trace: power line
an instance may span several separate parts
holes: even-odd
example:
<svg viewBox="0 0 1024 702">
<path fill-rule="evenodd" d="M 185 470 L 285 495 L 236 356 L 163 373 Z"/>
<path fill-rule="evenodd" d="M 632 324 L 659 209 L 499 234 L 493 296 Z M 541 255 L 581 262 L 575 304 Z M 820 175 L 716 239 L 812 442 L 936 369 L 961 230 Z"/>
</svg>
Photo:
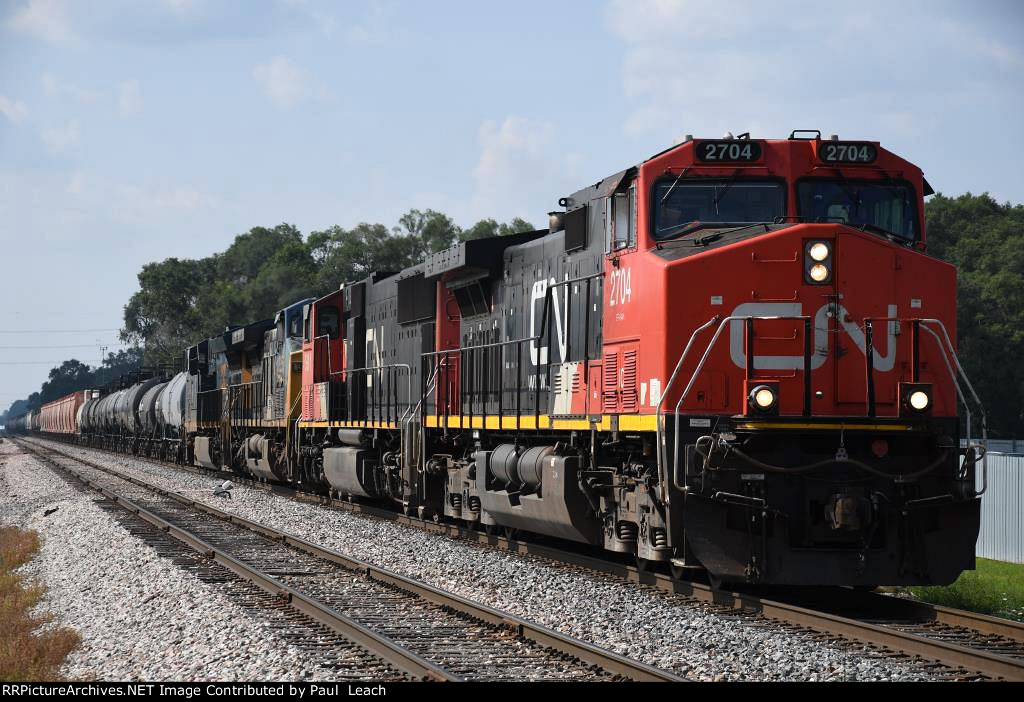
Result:
<svg viewBox="0 0 1024 702">
<path fill-rule="evenodd" d="M 43 329 L 27 330 L 0 330 L 0 334 L 45 334 L 68 333 L 85 333 L 108 332 L 117 332 L 122 331 L 118 328 L 107 328 L 103 329 L 63 329 L 47 330 Z"/>
<path fill-rule="evenodd" d="M 67 361 L 0 361 L 0 365 L 51 365 L 55 367 L 60 366 Z M 103 359 L 99 360 L 90 360 L 78 361 L 83 364 L 103 364 Z M 66 359 L 69 360 L 79 360 L 77 359 Z"/>
<path fill-rule="evenodd" d="M 0 350 L 29 350 L 52 349 L 65 349 L 78 348 L 101 347 L 106 348 L 110 346 L 109 344 L 102 342 L 64 345 L 30 346 L 0 346 Z M 115 343 L 114 345 L 123 348 L 127 348 Z"/>
</svg>

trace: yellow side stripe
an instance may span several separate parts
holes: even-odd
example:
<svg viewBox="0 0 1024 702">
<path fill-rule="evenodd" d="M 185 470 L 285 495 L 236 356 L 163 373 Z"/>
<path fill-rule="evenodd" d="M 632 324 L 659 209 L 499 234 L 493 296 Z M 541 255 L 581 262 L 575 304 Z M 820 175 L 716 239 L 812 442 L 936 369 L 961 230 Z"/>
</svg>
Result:
<svg viewBox="0 0 1024 702">
<path fill-rule="evenodd" d="M 340 422 L 318 421 L 299 421 L 299 428 L 305 429 L 310 428 L 355 428 L 378 429 L 398 429 L 398 422 L 384 422 L 378 421 L 358 420 L 360 421 Z"/>
<path fill-rule="evenodd" d="M 428 428 L 442 428 L 446 425 L 450 429 L 525 430 L 548 429 L 552 430 L 609 431 L 613 428 L 613 419 L 617 418 L 619 431 L 634 432 L 657 432 L 657 414 L 638 415 L 603 415 L 598 419 L 562 419 L 548 415 L 492 416 L 487 417 L 460 415 L 441 416 L 429 415 L 424 418 L 424 426 Z M 756 422 L 738 422 L 732 426 L 739 430 L 777 430 L 912 431 L 915 427 L 905 424 L 869 424 L 830 422 Z M 312 421 L 300 421 L 298 427 L 304 429 L 341 428 L 353 428 L 399 430 L 399 422 L 361 421 L 346 422 Z M 188 422 L 187 430 L 219 428 L 219 423 L 204 422 L 197 425 Z M 273 422 L 261 423 L 254 421 L 251 426 L 271 426 L 279 423 Z M 237 426 L 250 426 L 248 422 Z"/>
<path fill-rule="evenodd" d="M 426 428 L 441 428 L 446 426 L 451 429 L 479 429 L 528 430 L 543 429 L 588 431 L 592 428 L 601 431 L 609 431 L 612 427 L 612 415 L 604 415 L 593 421 L 589 419 L 562 419 L 544 415 L 537 417 L 533 415 L 473 417 L 462 415 L 441 416 L 427 415 L 424 420 Z M 623 431 L 656 431 L 656 415 L 619 415 L 618 420 L 619 429 Z"/>
<path fill-rule="evenodd" d="M 800 430 L 832 430 L 855 431 L 912 431 L 914 427 L 903 424 L 858 424 L 836 423 L 788 423 L 758 422 L 756 423 L 738 423 L 733 426 L 737 429 L 755 430 L 759 429 Z"/>
</svg>

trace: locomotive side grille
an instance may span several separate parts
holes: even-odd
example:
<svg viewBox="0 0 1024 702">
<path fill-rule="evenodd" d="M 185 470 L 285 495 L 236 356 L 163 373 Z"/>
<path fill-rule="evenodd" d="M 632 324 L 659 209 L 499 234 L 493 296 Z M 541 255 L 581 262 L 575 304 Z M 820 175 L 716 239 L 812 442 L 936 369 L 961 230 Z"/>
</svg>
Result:
<svg viewBox="0 0 1024 702">
<path fill-rule="evenodd" d="M 602 399 L 603 411 L 608 412 L 615 412 L 618 408 L 617 396 L 618 376 L 618 356 L 616 351 L 610 351 L 605 354 L 604 359 L 604 365 L 602 377 Z"/>
<path fill-rule="evenodd" d="M 313 415 L 313 385 L 308 385 L 302 388 L 303 397 L 302 402 L 302 416 L 310 419 Z"/>
<path fill-rule="evenodd" d="M 638 408 L 637 379 L 637 350 L 631 350 L 623 353 L 622 392 L 622 412 L 636 412 Z"/>
</svg>

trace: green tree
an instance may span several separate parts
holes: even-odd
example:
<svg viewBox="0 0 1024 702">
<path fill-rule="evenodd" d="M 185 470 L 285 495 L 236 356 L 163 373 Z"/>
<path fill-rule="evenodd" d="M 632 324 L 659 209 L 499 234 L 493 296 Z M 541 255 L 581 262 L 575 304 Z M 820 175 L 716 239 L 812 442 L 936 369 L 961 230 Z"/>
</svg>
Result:
<svg viewBox="0 0 1024 702">
<path fill-rule="evenodd" d="M 283 223 L 273 228 L 254 227 L 244 234 L 238 235 L 228 249 L 218 257 L 219 279 L 243 284 L 256 277 L 271 258 L 281 249 L 289 245 L 303 245 L 303 235 L 294 225 Z"/>
<path fill-rule="evenodd" d="M 342 283 L 357 281 L 375 271 L 397 271 L 414 263 L 423 250 L 425 239 L 418 234 L 399 234 L 380 224 L 362 223 L 349 230 L 336 226 L 311 234 L 310 240 L 315 246 L 312 253 L 314 261 L 319 261 L 316 292 L 322 294 L 337 289 Z"/>
<path fill-rule="evenodd" d="M 212 259 L 195 260 L 170 258 L 161 262 L 145 264 L 138 276 L 140 290 L 132 295 L 124 310 L 124 326 L 121 333 L 121 340 L 145 345 L 152 361 L 159 363 L 170 363 L 180 355 L 182 349 L 204 331 L 204 318 L 198 304 L 201 295 L 208 294 L 217 263 Z"/>
<path fill-rule="evenodd" d="M 413 248 L 412 253 L 413 257 L 420 257 L 437 252 L 449 247 L 458 240 L 461 230 L 450 217 L 430 209 L 423 211 L 412 209 L 400 218 L 399 225 L 394 231 L 395 237 L 400 239 L 406 237 L 411 238 L 410 244 Z"/>
<path fill-rule="evenodd" d="M 44 382 L 39 393 L 38 401 L 39 405 L 45 404 L 78 390 L 84 389 L 92 383 L 93 377 L 92 369 L 74 358 L 63 362 L 59 367 L 51 369 L 48 375 L 48 380 Z"/>
<path fill-rule="evenodd" d="M 65 361 L 59 366 L 50 370 L 48 377 L 38 392 L 32 393 L 26 400 L 17 400 L 11 405 L 7 413 L 10 417 L 17 417 L 30 410 L 38 409 L 43 405 L 77 391 L 102 387 L 139 369 L 142 365 L 144 352 L 141 348 L 133 347 L 108 354 L 101 364 L 95 369 L 75 359 Z"/>
<path fill-rule="evenodd" d="M 300 241 L 291 241 L 280 247 L 262 266 L 257 274 L 245 287 L 246 313 L 250 315 L 246 322 L 272 317 L 277 311 L 290 304 L 314 293 L 317 273 L 317 267 L 306 245 Z"/>
<path fill-rule="evenodd" d="M 144 349 L 137 347 L 132 347 L 108 353 L 102 364 L 93 371 L 91 380 L 88 384 L 76 389 L 99 388 L 105 386 L 129 374 L 139 370 L 144 365 Z M 167 371 L 178 371 L 183 364 L 183 349 L 177 358 Z"/>
<path fill-rule="evenodd" d="M 225 251 L 200 259 L 170 258 L 144 265 L 138 276 L 139 289 L 125 305 L 121 339 L 136 347 L 111 355 L 95 370 L 72 359 L 53 371 L 41 390 L 26 400 L 33 407 L 78 389 L 105 385 L 144 365 L 180 368 L 185 349 L 200 340 L 221 333 L 228 326 L 246 324 L 270 317 L 278 310 L 305 297 L 325 294 L 345 283 L 362 279 L 374 272 L 396 272 L 462 240 L 504 235 L 533 229 L 533 225 L 519 218 L 500 224 L 495 219 L 483 219 L 464 231 L 452 218 L 438 211 L 411 209 L 391 229 L 382 224 L 361 223 L 349 229 L 336 226 L 311 233 L 306 240 L 294 225 L 283 223 L 273 227 L 256 227 L 236 236 Z"/>
<path fill-rule="evenodd" d="M 495 220 L 490 218 L 481 220 L 468 229 L 462 231 L 460 236 L 461 240 L 469 240 L 497 236 L 503 236 L 523 232 L 534 231 L 534 227 L 530 222 L 517 217 L 509 222 L 500 224 Z"/>
<path fill-rule="evenodd" d="M 958 267 L 958 352 L 967 373 L 987 409 L 991 434 L 998 436 L 1024 437 L 1024 366 L 1019 362 L 1024 353 L 1024 206 L 998 203 L 986 193 L 978 196 L 968 193 L 953 199 L 939 193 L 926 204 L 928 250 L 930 254 L 948 260 Z"/>
</svg>

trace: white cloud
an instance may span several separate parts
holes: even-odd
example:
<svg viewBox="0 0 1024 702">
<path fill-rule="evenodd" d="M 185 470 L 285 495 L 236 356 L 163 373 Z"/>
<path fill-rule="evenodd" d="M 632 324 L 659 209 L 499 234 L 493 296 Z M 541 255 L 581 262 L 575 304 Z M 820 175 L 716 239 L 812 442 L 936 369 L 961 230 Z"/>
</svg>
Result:
<svg viewBox="0 0 1024 702">
<path fill-rule="evenodd" d="M 68 43 L 74 41 L 76 37 L 68 17 L 68 6 L 59 0 L 29 0 L 29 2 L 14 13 L 6 23 L 7 27 L 17 32 L 55 43 Z"/>
<path fill-rule="evenodd" d="M 567 192 L 574 182 L 579 159 L 555 148 L 555 129 L 550 122 L 510 116 L 501 123 L 486 120 L 479 129 L 480 156 L 474 172 L 475 188 L 468 217 L 473 219 L 486 216 L 508 219 L 517 215 L 536 220 L 538 215 L 555 208 L 557 198 Z"/>
<path fill-rule="evenodd" d="M 156 217 L 162 218 L 189 215 L 212 205 L 212 200 L 190 185 L 180 185 L 152 189 L 130 184 L 120 184 L 110 187 L 109 193 L 112 213 L 115 219 L 123 224 L 140 225 L 150 222 Z"/>
<path fill-rule="evenodd" d="M 119 99 L 118 101 L 120 113 L 125 116 L 136 114 L 142 111 L 143 105 L 143 101 L 140 89 L 140 83 L 136 80 L 128 80 L 119 84 Z"/>
<path fill-rule="evenodd" d="M 65 192 L 71 195 L 80 195 L 85 191 L 87 184 L 87 179 L 84 173 L 80 171 L 75 171 L 70 177 L 65 188 Z"/>
<path fill-rule="evenodd" d="M 180 15 L 187 15 L 196 11 L 198 4 L 196 0 L 163 0 L 164 4 L 174 13 Z"/>
<path fill-rule="evenodd" d="M 290 59 L 284 56 L 277 56 L 268 63 L 257 65 L 253 71 L 253 77 L 261 86 L 266 95 L 275 103 L 283 107 L 291 107 L 311 97 L 314 92 L 314 85 L 303 69 Z"/>
<path fill-rule="evenodd" d="M 63 81 L 51 73 L 47 72 L 42 75 L 41 79 L 45 94 L 50 98 L 57 100 L 68 100 L 80 104 L 93 105 L 104 96 L 101 91 L 86 88 Z"/>
<path fill-rule="evenodd" d="M 370 2 L 362 6 L 366 11 L 362 17 L 348 26 L 345 33 L 348 40 L 352 43 L 380 48 L 395 48 L 406 44 L 408 40 L 408 31 L 402 27 L 402 17 L 398 15 L 393 7 L 377 2 Z M 324 26 L 333 29 L 333 21 Z"/>
<path fill-rule="evenodd" d="M 919 2 L 893 3 L 882 0 L 863 0 L 855 5 L 830 5 L 827 12 L 799 0 L 724 3 L 705 0 L 610 0 L 606 13 L 607 28 L 623 42 L 622 85 L 628 110 L 622 129 L 633 137 L 657 136 L 665 145 L 686 132 L 703 137 L 750 130 L 755 137 L 781 137 L 794 128 L 814 127 L 850 138 L 910 138 L 932 115 L 950 110 L 947 99 L 933 93 L 936 74 L 944 73 L 946 85 L 977 85 L 980 80 L 998 91 L 994 75 L 1004 71 L 1004 81 L 1020 82 L 1009 69 L 1020 65 L 1020 51 L 991 37 L 984 41 L 985 27 L 960 20 L 955 21 Z"/>
<path fill-rule="evenodd" d="M 24 102 L 10 99 L 0 94 L 0 113 L 11 122 L 17 124 L 23 121 L 28 116 L 28 110 Z"/>
<path fill-rule="evenodd" d="M 79 144 L 81 135 L 80 130 L 80 122 L 76 119 L 72 119 L 66 125 L 47 128 L 43 129 L 40 134 L 43 141 L 49 150 L 53 153 L 61 153 Z"/>
</svg>

